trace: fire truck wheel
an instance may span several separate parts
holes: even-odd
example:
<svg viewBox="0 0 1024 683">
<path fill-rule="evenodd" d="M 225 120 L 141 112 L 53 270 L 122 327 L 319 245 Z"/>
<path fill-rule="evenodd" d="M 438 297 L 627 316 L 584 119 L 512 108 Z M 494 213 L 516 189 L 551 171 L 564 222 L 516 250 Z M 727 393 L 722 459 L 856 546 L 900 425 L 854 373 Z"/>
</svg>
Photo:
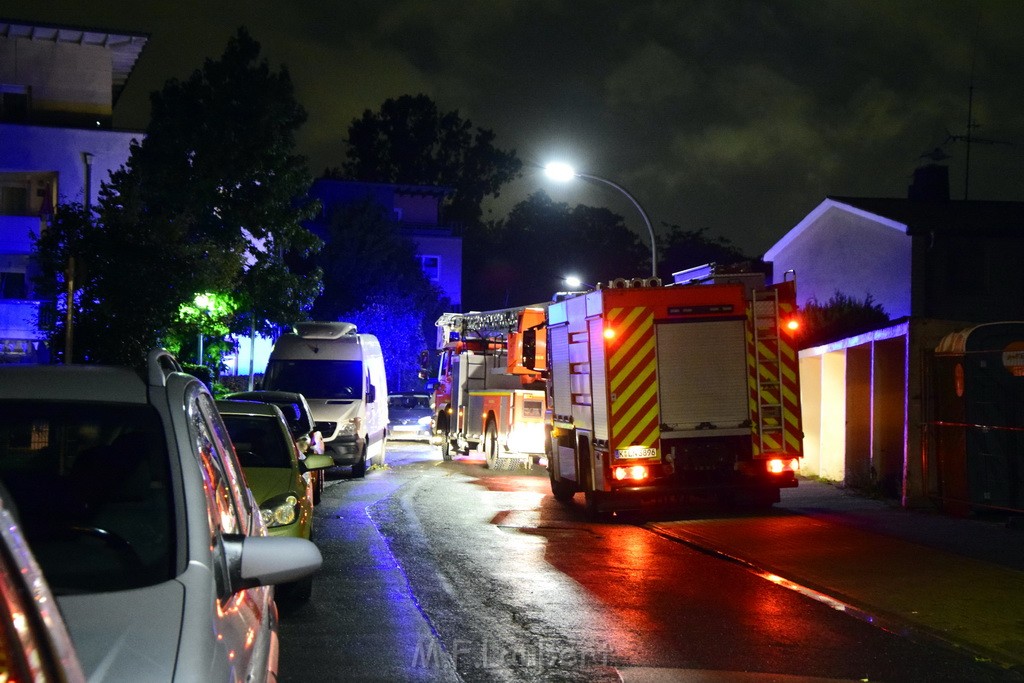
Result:
<svg viewBox="0 0 1024 683">
<path fill-rule="evenodd" d="M 588 521 L 593 522 L 601 521 L 603 517 L 603 512 L 600 505 L 600 498 L 598 493 L 593 491 L 585 491 L 585 516 Z"/>
<path fill-rule="evenodd" d="M 487 467 L 491 469 L 498 469 L 498 464 L 501 459 L 498 456 L 498 447 L 497 430 L 493 421 L 488 421 L 481 446 L 485 457 Z"/>
<path fill-rule="evenodd" d="M 555 499 L 560 502 L 565 503 L 572 501 L 576 490 L 572 482 L 565 480 L 555 480 L 553 473 L 549 469 L 549 476 L 552 492 Z"/>
<path fill-rule="evenodd" d="M 440 444 L 440 448 L 442 460 L 447 462 L 452 460 L 450 437 L 447 431 L 442 433 L 442 438 Z"/>
</svg>

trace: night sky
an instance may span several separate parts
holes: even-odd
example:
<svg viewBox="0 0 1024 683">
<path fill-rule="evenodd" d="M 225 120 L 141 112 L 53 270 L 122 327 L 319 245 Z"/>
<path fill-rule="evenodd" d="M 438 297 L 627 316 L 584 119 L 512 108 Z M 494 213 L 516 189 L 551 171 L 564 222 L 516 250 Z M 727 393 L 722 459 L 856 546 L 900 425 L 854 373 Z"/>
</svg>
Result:
<svg viewBox="0 0 1024 683">
<path fill-rule="evenodd" d="M 117 128 L 143 129 L 148 116 L 149 94 L 170 77 L 185 78 L 208 57 L 219 57 L 236 28 L 246 26 L 272 66 L 287 65 L 309 119 L 298 138 L 312 175 L 342 163 L 347 127 L 365 109 L 377 110 L 386 98 L 425 92 L 445 111 L 457 110 L 476 125 L 496 131 L 498 147 L 513 149 L 528 164 L 560 159 L 628 188 L 646 208 L 655 227 L 667 223 L 730 239 L 750 255 L 760 255 L 828 195 L 903 197 L 922 156 L 940 147 L 949 158 L 952 198 L 964 198 L 969 89 L 973 81 L 973 136 L 987 140 L 970 145 L 970 199 L 1024 200 L 1024 2 L 1017 0 L 705 0 L 558 1 L 554 0 L 385 0 L 144 2 L 4 0 L 0 13 L 5 19 L 149 33 L 151 38 L 114 113 Z M 608 206 L 625 217 L 648 243 L 635 209 L 611 188 L 581 182 L 559 187 L 532 171 L 506 190 L 488 217 L 500 218 L 511 204 L 542 188 L 558 201 Z"/>
</svg>

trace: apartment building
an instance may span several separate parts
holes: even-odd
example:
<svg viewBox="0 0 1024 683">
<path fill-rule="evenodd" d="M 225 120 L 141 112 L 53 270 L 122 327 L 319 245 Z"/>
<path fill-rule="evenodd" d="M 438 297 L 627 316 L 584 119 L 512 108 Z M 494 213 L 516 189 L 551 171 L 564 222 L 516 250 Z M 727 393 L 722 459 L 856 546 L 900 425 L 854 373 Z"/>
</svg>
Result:
<svg viewBox="0 0 1024 683">
<path fill-rule="evenodd" d="M 62 203 L 77 202 L 88 206 L 96 201 L 100 184 L 128 159 L 130 142 L 142 132 L 113 130 L 113 110 L 147 41 L 146 34 L 107 31 L 0 19 L 0 362 L 35 362 L 48 356 L 38 329 L 40 302 L 33 294 L 31 252 L 33 242 Z"/>
</svg>

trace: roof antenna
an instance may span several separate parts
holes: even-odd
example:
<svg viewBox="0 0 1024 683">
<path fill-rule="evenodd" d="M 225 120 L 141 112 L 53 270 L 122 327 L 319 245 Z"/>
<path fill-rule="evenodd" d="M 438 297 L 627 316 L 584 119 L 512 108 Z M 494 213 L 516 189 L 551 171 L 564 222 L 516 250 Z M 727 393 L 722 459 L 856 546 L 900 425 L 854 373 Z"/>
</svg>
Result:
<svg viewBox="0 0 1024 683">
<path fill-rule="evenodd" d="M 972 52 L 970 72 L 968 106 L 966 129 L 966 135 L 958 135 L 948 134 L 946 142 L 953 141 L 966 141 L 964 188 L 964 200 L 969 200 L 970 156 L 972 143 L 1014 145 L 1008 141 L 980 138 L 973 136 L 973 130 L 981 126 L 973 122 L 973 96 L 978 38 L 980 32 L 981 12 L 980 6 L 976 18 L 976 23 L 972 46 Z"/>
</svg>

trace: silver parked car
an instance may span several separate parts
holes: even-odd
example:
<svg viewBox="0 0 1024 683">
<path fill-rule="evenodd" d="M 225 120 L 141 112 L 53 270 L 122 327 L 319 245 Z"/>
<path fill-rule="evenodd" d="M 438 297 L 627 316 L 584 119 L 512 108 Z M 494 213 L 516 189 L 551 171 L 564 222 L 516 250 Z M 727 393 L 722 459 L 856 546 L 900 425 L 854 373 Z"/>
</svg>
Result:
<svg viewBox="0 0 1024 683">
<path fill-rule="evenodd" d="M 91 681 L 276 681 L 278 660 L 277 615 L 273 584 L 297 581 L 319 569 L 322 559 L 316 546 L 303 538 L 269 537 L 211 394 L 199 380 L 183 372 L 172 355 L 158 350 L 150 353 L 145 370 L 94 366 L 0 366 L 0 477 L 19 508 L 24 534 L 60 606 L 85 673 Z"/>
</svg>

